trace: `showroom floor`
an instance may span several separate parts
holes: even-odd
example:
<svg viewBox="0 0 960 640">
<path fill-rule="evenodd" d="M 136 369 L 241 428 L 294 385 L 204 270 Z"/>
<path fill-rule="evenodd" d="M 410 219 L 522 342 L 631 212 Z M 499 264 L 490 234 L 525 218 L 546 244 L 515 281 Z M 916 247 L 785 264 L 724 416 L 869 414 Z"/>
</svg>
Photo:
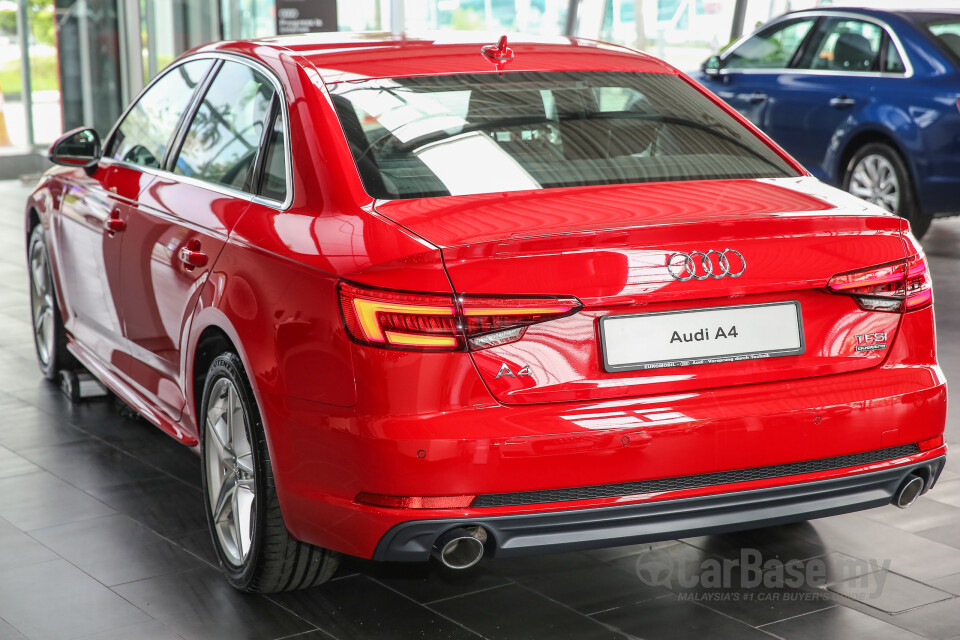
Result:
<svg viewBox="0 0 960 640">
<path fill-rule="evenodd" d="M 216 570 L 201 508 L 198 457 L 146 423 L 123 414 L 111 401 L 93 400 L 74 406 L 40 377 L 34 359 L 29 320 L 22 205 L 29 188 L 14 182 L 0 183 L 0 461 L 0 640 L 96 638 L 102 640 L 338 638 L 625 638 L 764 638 L 831 640 L 837 638 L 960 638 L 960 403 L 952 402 L 947 441 L 956 448 L 938 487 L 906 512 L 893 507 L 752 532 L 514 561 L 486 561 L 468 574 L 451 574 L 432 566 L 385 566 L 357 560 L 346 560 L 334 581 L 313 590 L 269 597 L 246 596 L 233 591 Z M 960 219 L 935 222 L 925 244 L 934 272 L 941 361 L 949 379 L 960 379 Z"/>
</svg>

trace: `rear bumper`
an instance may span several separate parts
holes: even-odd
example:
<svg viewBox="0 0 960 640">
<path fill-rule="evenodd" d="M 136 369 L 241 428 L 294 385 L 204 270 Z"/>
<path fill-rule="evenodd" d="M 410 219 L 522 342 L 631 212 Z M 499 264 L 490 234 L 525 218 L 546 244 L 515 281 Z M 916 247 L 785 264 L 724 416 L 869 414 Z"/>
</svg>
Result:
<svg viewBox="0 0 960 640">
<path fill-rule="evenodd" d="M 783 524 L 855 511 L 889 504 L 906 477 L 914 472 L 924 475 L 931 488 L 944 467 L 945 455 L 932 459 L 839 478 L 703 496 L 639 503 L 623 506 L 473 518 L 454 518 L 406 521 L 391 528 L 377 546 L 372 558 L 387 561 L 426 561 L 435 541 L 443 532 L 458 526 L 483 526 L 488 532 L 488 553 L 498 557 L 510 557 L 528 554 L 571 551 L 648 542 Z"/>
</svg>

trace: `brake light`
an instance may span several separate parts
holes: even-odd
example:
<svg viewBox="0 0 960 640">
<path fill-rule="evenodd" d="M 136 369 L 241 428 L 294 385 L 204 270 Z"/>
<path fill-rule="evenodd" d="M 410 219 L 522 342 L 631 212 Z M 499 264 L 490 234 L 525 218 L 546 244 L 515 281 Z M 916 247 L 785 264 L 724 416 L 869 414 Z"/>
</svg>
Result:
<svg viewBox="0 0 960 640">
<path fill-rule="evenodd" d="M 353 339 L 359 343 L 395 349 L 431 351 L 477 350 L 518 341 L 529 325 L 570 315 L 583 307 L 575 297 L 529 297 L 463 296 L 395 291 L 370 288 L 342 282 L 339 288 L 339 298 L 345 326 Z"/>
<path fill-rule="evenodd" d="M 904 261 L 894 262 L 834 276 L 828 281 L 828 289 L 833 292 L 846 294 L 854 297 L 861 308 L 866 310 L 898 312 L 902 310 L 913 310 L 922 308 L 932 303 L 932 283 L 924 256 L 918 253 Z"/>
</svg>

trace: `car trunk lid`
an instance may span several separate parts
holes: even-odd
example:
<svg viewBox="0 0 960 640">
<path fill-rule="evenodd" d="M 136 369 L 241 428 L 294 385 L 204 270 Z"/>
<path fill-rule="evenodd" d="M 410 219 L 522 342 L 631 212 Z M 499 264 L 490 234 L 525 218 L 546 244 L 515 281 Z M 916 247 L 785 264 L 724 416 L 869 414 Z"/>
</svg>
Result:
<svg viewBox="0 0 960 640">
<path fill-rule="evenodd" d="M 679 182 L 381 202 L 377 211 L 440 247 L 454 290 L 461 295 L 529 296 L 575 296 L 585 305 L 578 314 L 530 326 L 519 341 L 470 353 L 490 391 L 503 403 L 523 403 L 601 399 L 693 391 L 718 387 L 850 372 L 880 364 L 899 324 L 899 313 L 864 311 L 852 297 L 828 292 L 825 287 L 833 275 L 905 258 L 900 220 L 810 178 L 791 179 Z M 858 336 L 884 334 L 884 347 L 858 351 Z M 651 359 L 624 352 L 636 346 L 639 354 L 651 352 L 648 343 L 671 340 Z M 700 263 L 696 278 L 681 268 L 688 256 Z M 709 254 L 714 276 L 704 274 L 702 258 Z M 737 337 L 716 335 L 740 325 Z M 766 331 L 766 342 L 745 337 Z M 725 273 L 719 256 L 727 258 Z"/>
</svg>

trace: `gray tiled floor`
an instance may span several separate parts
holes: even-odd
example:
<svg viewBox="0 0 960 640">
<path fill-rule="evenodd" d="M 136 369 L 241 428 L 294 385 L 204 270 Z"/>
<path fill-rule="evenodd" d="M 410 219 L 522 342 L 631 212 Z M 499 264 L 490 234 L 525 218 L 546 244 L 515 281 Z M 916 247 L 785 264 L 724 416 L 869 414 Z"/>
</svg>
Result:
<svg viewBox="0 0 960 640">
<path fill-rule="evenodd" d="M 155 640 L 193 639 L 468 638 L 737 638 L 831 639 L 960 638 L 960 459 L 955 452 L 939 486 L 907 511 L 888 508 L 764 530 L 617 549 L 506 561 L 486 561 L 474 573 L 450 574 L 432 566 L 395 566 L 348 559 L 333 582 L 309 591 L 261 598 L 233 592 L 214 568 L 200 505 L 198 457 L 142 421 L 124 417 L 110 401 L 92 401 L 74 407 L 41 379 L 34 364 L 28 318 L 21 207 L 28 188 L 15 183 L 0 183 L 0 452 L 0 640 L 42 639 Z M 925 243 L 935 273 L 941 361 L 949 378 L 960 380 L 960 219 L 936 221 Z M 758 586 L 750 586 L 753 576 L 732 566 L 746 547 L 772 563 Z M 959 403 L 950 403 L 949 444 L 960 446 Z M 819 577 L 779 586 L 777 572 L 807 576 L 807 569 L 821 569 Z M 710 568 L 728 566 L 729 588 L 710 586 Z"/>
</svg>

